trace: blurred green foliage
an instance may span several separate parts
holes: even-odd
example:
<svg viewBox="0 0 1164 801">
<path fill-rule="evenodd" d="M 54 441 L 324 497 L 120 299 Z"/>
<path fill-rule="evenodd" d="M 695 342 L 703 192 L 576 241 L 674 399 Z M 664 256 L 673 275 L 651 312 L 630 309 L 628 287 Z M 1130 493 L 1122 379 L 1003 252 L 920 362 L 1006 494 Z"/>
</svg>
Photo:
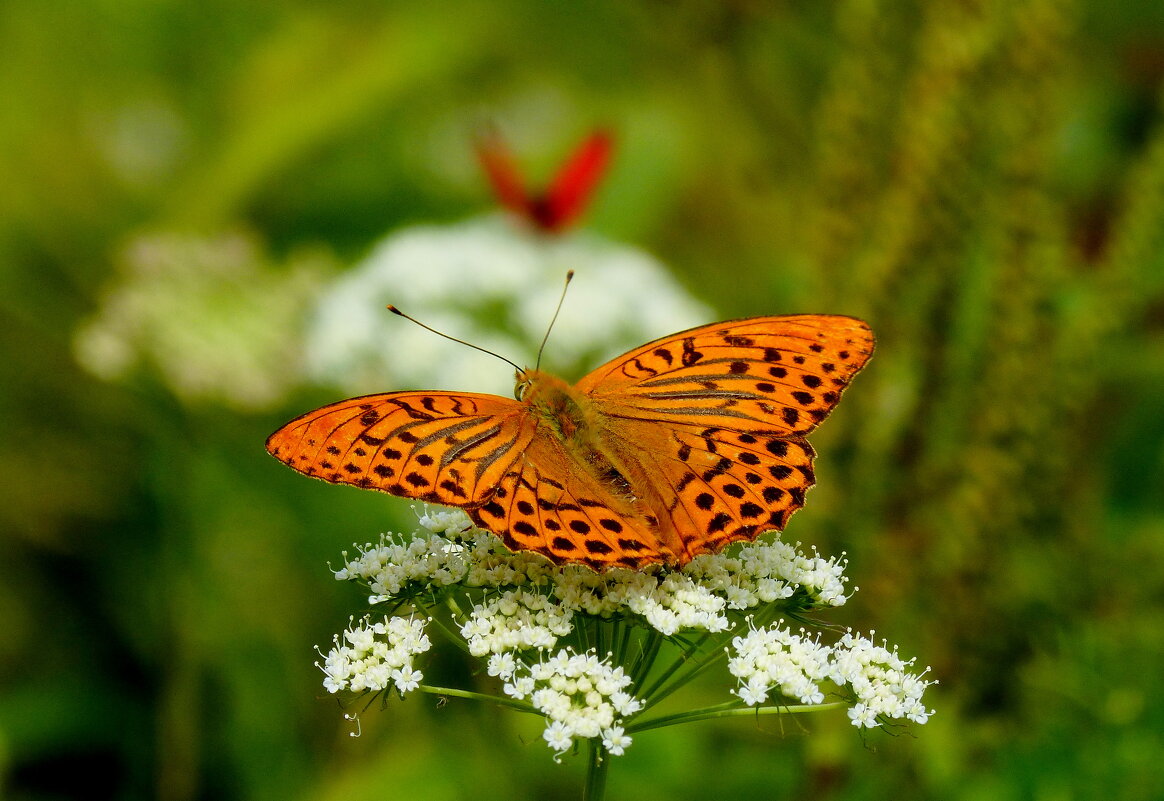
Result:
<svg viewBox="0 0 1164 801">
<path fill-rule="evenodd" d="M 477 123 L 496 120 L 535 173 L 544 175 L 586 129 L 603 122 L 618 134 L 619 158 L 588 219 L 593 230 L 651 249 L 722 316 L 811 311 L 857 314 L 874 324 L 880 351 L 817 437 L 820 483 L 787 536 L 849 553 L 860 592 L 837 620 L 878 631 L 934 667 L 936 717 L 903 737 L 859 737 L 840 714 L 800 722 L 710 723 L 641 736 L 611 772 L 611 798 L 717 798 L 1153 799 L 1164 784 L 1164 570 L 1164 116 L 1164 5 L 1133 0 L 992 0 L 675 3 L 517 0 L 192 3 L 175 0 L 9 0 L 0 6 L 0 409 L 6 435 L 0 443 L 0 786 L 6 798 L 576 798 L 582 761 L 553 764 L 533 722 L 460 703 L 436 709 L 422 697 L 365 714 L 359 740 L 321 690 L 311 645 L 327 642 L 359 602 L 325 570 L 346 544 L 408 521 L 405 503 L 301 480 L 262 453 L 263 437 L 286 418 L 330 398 L 307 392 L 266 413 L 180 402 L 155 376 L 105 383 L 82 371 L 72 356 L 73 331 L 96 310 L 124 245 L 141 232 L 251 230 L 278 257 L 309 245 L 351 262 L 382 234 L 408 222 L 456 220 L 490 205 L 467 143 Z M 476 681 L 450 654 L 429 669 Z"/>
</svg>

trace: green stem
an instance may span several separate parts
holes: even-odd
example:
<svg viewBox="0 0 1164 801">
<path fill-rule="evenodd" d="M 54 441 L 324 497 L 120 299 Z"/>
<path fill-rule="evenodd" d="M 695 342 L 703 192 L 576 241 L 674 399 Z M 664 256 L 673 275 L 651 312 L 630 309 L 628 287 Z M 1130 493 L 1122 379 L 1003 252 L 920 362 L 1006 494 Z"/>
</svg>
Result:
<svg viewBox="0 0 1164 801">
<path fill-rule="evenodd" d="M 460 607 L 452 593 L 450 593 L 444 597 L 444 602 L 453 618 L 455 620 L 458 616 L 465 617 L 462 613 Z"/>
<path fill-rule="evenodd" d="M 595 651 L 598 658 L 603 659 L 606 657 L 608 648 L 606 641 L 606 637 L 608 626 L 605 620 L 599 619 L 595 619 Z"/>
<path fill-rule="evenodd" d="M 621 637 L 618 638 L 618 643 L 615 656 L 615 664 L 620 665 L 625 664 L 625 659 L 633 631 L 633 627 L 624 620 L 617 619 L 615 624 L 621 631 Z"/>
<path fill-rule="evenodd" d="M 589 738 L 588 742 L 588 760 L 586 784 L 584 790 L 583 801 L 602 801 L 605 796 L 606 781 L 609 765 L 608 755 L 597 738 Z"/>
<path fill-rule="evenodd" d="M 660 686 L 662 682 L 657 683 L 650 694 L 646 695 L 643 710 L 654 706 L 710 668 L 719 663 L 722 658 L 726 658 L 726 654 L 721 650 L 711 652 L 702 659 L 693 663 L 693 667 L 686 672 L 680 675 L 664 687 Z"/>
<path fill-rule="evenodd" d="M 730 701 L 722 704 L 691 711 L 664 716 L 627 726 L 626 733 L 630 734 L 671 725 L 715 718 L 743 716 L 755 716 L 771 714 L 795 714 L 845 708 L 849 705 L 843 701 L 818 704 L 788 705 L 755 707 L 740 707 L 740 701 Z"/>
<path fill-rule="evenodd" d="M 653 664 L 662 641 L 662 635 L 657 631 L 653 629 L 647 635 L 645 643 L 641 644 L 642 649 L 630 674 L 633 687 L 639 687 L 646 678 Z"/>
<path fill-rule="evenodd" d="M 683 648 L 672 664 L 663 670 L 650 685 L 642 690 L 641 697 L 650 698 L 659 688 L 665 684 L 670 677 L 685 665 L 690 664 L 693 656 L 708 638 L 710 634 L 705 634 L 693 643 Z"/>
<path fill-rule="evenodd" d="M 456 697 L 493 703 L 509 707 L 522 712 L 539 715 L 543 715 L 536 708 L 525 702 L 500 696 L 490 695 L 464 690 L 426 685 L 420 685 L 417 689 L 422 692 L 440 696 Z"/>
<path fill-rule="evenodd" d="M 433 609 L 419 601 L 414 601 L 415 605 L 425 614 L 429 617 L 434 624 L 442 631 L 449 640 L 466 653 L 470 653 L 468 645 L 464 638 L 460 637 L 458 632 L 454 632 L 445 622 L 437 612 L 439 610 Z"/>
<path fill-rule="evenodd" d="M 575 629 L 578 633 L 578 635 L 581 645 L 580 651 L 584 653 L 590 649 L 590 626 L 593 622 L 587 619 L 582 619 L 576 624 Z"/>
</svg>

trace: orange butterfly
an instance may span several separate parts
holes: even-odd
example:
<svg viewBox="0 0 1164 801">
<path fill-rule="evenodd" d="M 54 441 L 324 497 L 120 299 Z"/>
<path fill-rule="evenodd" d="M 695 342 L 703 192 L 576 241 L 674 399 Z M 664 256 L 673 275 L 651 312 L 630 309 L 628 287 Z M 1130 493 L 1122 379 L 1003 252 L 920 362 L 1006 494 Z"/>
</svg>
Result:
<svg viewBox="0 0 1164 801">
<path fill-rule="evenodd" d="M 516 400 L 485 394 L 415 391 L 368 395 L 326 406 L 289 422 L 267 439 L 266 450 L 295 470 L 325 480 L 463 508 L 477 525 L 495 533 L 512 549 L 537 551 L 556 563 L 580 563 L 597 570 L 618 566 L 636 568 L 651 563 L 686 564 L 694 557 L 784 526 L 789 516 L 803 505 L 805 491 L 814 484 L 812 447 L 804 438 L 832 411 L 846 385 L 871 357 L 875 340 L 866 322 L 845 316 L 799 315 L 749 318 L 706 325 L 658 339 L 606 363 L 572 386 L 545 371 L 518 371 Z"/>
</svg>

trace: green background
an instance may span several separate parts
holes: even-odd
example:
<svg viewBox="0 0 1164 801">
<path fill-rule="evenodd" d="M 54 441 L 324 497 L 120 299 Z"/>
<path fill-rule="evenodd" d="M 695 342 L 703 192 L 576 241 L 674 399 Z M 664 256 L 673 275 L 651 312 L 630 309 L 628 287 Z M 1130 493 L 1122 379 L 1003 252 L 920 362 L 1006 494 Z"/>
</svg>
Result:
<svg viewBox="0 0 1164 801">
<path fill-rule="evenodd" d="M 141 232 L 249 230 L 276 263 L 305 246 L 352 264 L 383 234 L 410 222 L 452 222 L 491 207 L 468 144 L 474 121 L 497 121 L 532 174 L 543 175 L 595 124 L 615 132 L 619 152 L 585 225 L 656 253 L 691 292 L 726 316 L 809 311 L 861 315 L 878 333 L 878 355 L 816 438 L 821 481 L 788 536 L 847 554 L 858 595 L 829 619 L 882 634 L 934 669 L 928 725 L 862 738 L 841 714 L 704 723 L 643 734 L 611 770 L 609 798 L 1020 799 L 1157 798 L 1164 783 L 1164 156 L 1164 5 L 1130 0 L 731 2 L 179 2 L 175 0 L 6 0 L 0 7 L 0 672 L 0 791 L 6 799 L 578 798 L 582 760 L 555 765 L 534 721 L 461 702 L 436 708 L 425 696 L 365 712 L 360 739 L 322 689 L 311 646 L 327 643 L 362 599 L 326 572 L 343 547 L 408 520 L 406 503 L 304 480 L 269 460 L 261 442 L 282 421 L 334 396 L 307 390 L 262 413 L 182 401 L 149 371 L 107 383 L 80 369 L 72 353 L 74 330 L 97 311 L 125 244 Z M 447 681 L 480 682 L 447 650 L 430 669 Z M 697 701 L 722 698 L 724 681 L 695 689 Z"/>
</svg>

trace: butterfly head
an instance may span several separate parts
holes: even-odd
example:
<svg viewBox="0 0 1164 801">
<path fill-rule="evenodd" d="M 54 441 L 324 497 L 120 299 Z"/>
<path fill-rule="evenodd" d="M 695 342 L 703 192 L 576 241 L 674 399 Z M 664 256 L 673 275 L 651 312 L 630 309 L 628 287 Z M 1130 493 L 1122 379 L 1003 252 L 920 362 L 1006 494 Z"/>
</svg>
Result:
<svg viewBox="0 0 1164 801">
<path fill-rule="evenodd" d="M 534 369 L 524 369 L 516 372 L 515 398 L 525 404 L 535 407 L 557 410 L 561 408 L 568 398 L 572 398 L 573 394 L 565 381 L 550 373 Z"/>
</svg>

